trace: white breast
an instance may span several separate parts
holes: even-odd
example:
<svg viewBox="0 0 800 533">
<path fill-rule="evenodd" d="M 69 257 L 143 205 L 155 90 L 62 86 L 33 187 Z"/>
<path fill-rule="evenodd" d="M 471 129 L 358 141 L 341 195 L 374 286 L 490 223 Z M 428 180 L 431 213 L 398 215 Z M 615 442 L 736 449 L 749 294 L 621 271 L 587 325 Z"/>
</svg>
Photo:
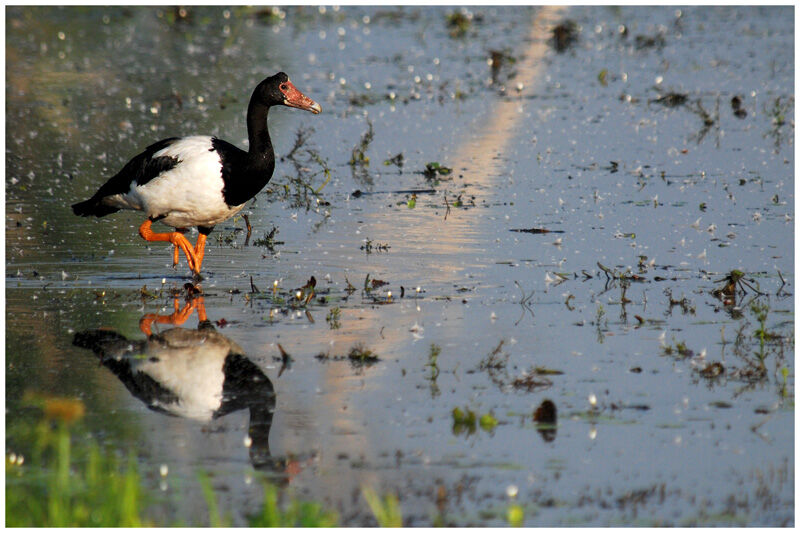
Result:
<svg viewBox="0 0 800 533">
<path fill-rule="evenodd" d="M 231 344 L 213 335 L 205 336 L 191 330 L 184 340 L 180 335 L 180 327 L 163 335 L 169 341 L 169 346 L 164 346 L 156 342 L 147 342 L 146 357 L 131 363 L 131 371 L 147 374 L 161 386 L 174 394 L 178 402 L 153 405 L 179 416 L 204 421 L 211 420 L 214 413 L 220 407 L 222 400 L 223 385 L 225 378 L 223 371 L 225 359 L 231 348 Z M 177 330 L 177 335 L 168 335 Z"/>
</svg>

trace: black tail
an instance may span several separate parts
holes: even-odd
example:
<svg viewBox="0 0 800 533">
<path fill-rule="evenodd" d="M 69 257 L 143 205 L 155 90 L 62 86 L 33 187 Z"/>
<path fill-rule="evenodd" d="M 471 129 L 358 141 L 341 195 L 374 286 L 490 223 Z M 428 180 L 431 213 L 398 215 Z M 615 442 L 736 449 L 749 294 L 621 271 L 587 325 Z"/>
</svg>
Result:
<svg viewBox="0 0 800 533">
<path fill-rule="evenodd" d="M 103 204 L 100 199 L 97 199 L 93 197 L 88 200 L 71 205 L 74 214 L 80 216 L 91 216 L 102 217 L 116 212 L 121 209 Z"/>
<path fill-rule="evenodd" d="M 93 351 L 97 355 L 101 357 L 118 355 L 136 348 L 133 345 L 138 343 L 130 341 L 125 337 L 118 333 L 112 330 L 96 329 L 98 330 L 88 330 L 76 333 L 73 339 L 73 345 Z"/>
</svg>

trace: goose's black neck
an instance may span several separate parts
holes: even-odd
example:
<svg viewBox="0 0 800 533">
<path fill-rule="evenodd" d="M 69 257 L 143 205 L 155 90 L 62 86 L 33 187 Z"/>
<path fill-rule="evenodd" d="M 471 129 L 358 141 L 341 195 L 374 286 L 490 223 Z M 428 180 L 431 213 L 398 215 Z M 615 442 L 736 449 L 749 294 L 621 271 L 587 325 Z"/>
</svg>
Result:
<svg viewBox="0 0 800 533">
<path fill-rule="evenodd" d="M 259 101 L 255 94 L 254 94 L 249 103 L 247 115 L 247 124 L 249 143 L 249 155 L 251 159 L 257 159 L 274 160 L 274 152 L 269 132 L 267 123 L 270 106 Z"/>
</svg>

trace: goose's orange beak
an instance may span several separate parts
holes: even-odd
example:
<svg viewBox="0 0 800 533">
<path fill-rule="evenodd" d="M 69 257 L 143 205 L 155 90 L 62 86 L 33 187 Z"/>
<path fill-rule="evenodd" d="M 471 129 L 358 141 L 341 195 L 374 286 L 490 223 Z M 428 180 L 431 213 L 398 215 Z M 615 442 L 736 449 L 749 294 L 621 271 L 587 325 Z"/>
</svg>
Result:
<svg viewBox="0 0 800 533">
<path fill-rule="evenodd" d="M 319 114 L 322 110 L 320 105 L 306 96 L 300 91 L 289 81 L 284 84 L 288 87 L 282 91 L 284 95 L 284 105 L 309 111 L 315 114 Z"/>
</svg>

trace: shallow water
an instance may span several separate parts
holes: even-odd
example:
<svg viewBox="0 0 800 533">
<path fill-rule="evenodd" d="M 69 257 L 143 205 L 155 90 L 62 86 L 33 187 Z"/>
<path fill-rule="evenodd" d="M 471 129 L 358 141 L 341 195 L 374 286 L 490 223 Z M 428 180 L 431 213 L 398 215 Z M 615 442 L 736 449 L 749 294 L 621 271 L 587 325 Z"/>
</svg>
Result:
<svg viewBox="0 0 800 533">
<path fill-rule="evenodd" d="M 25 391 L 81 397 L 87 405 L 86 423 L 94 437 L 115 448 L 137 450 L 145 482 L 157 487 L 160 464 L 170 466 L 158 513 L 167 524 L 207 515 L 195 472 L 209 471 L 223 510 L 240 525 L 259 508 L 262 488 L 254 479 L 257 465 L 297 495 L 334 507 L 345 525 L 374 525 L 360 487 L 398 493 L 406 525 L 431 525 L 440 514 L 447 525 L 504 525 L 508 486 L 516 486 L 528 525 L 794 525 L 794 41 L 792 8 L 570 8 L 474 8 L 466 36 L 449 36 L 448 8 L 292 8 L 270 19 L 256 10 L 195 9 L 184 22 L 165 8 L 11 8 L 7 9 L 6 234 L 6 448 L 16 451 L 12 428 L 30 414 L 22 399 Z M 278 157 L 291 152 L 298 129 L 308 132 L 297 162 L 280 160 L 271 183 L 246 210 L 254 229 L 248 246 L 239 216 L 215 228 L 204 262 L 203 301 L 209 320 L 272 382 L 276 400 L 267 446 L 245 447 L 250 419 L 246 408 L 206 422 L 157 412 L 137 397 L 87 350 L 72 345 L 75 333 L 105 327 L 137 342 L 145 339 L 139 320 L 148 313 L 172 314 L 172 293 L 189 280 L 184 263 L 173 272 L 169 247 L 142 243 L 136 232 L 142 216 L 126 212 L 99 220 L 76 219 L 68 205 L 85 198 L 146 144 L 171 135 L 208 133 L 245 145 L 244 109 L 253 85 L 278 69 L 288 72 L 297 86 L 324 107 L 319 116 L 278 108 L 270 116 Z M 748 289 L 730 304 L 711 294 L 733 268 L 747 273 L 764 294 Z M 569 19 L 577 23 L 578 41 L 560 54 L 536 27 Z M 766 329 L 779 337 L 765 346 L 765 376 L 752 377 L 761 351 L 752 301 L 769 306 Z M 500 425 L 470 432 L 452 422 L 454 407 L 492 414 Z M 307 205 L 293 196 L 295 176 L 321 187 L 325 175 L 309 149 L 330 167 L 331 179 Z M 531 415 L 545 398 L 559 409 L 556 431 L 536 425 Z M 347 164 L 370 123 L 375 133 L 366 150 L 370 165 Z M 352 365 L 345 356 L 357 345 L 378 354 L 374 364 Z M 304 306 L 292 296 L 314 275 L 317 297 Z M 454 168 L 452 174 L 430 181 L 421 172 L 430 161 Z M 198 309 L 180 326 L 154 324 L 153 332 L 198 327 Z M 492 85 L 490 50 L 507 54 Z M 668 93 L 687 94 L 686 102 L 671 108 L 657 100 Z M 610 279 L 597 264 L 639 277 L 635 280 Z M 716 361 L 725 371 L 714 379 L 699 372 Z M 522 386 L 536 366 L 561 373 L 542 375 Z M 435 379 L 429 358 L 433 344 L 440 348 Z M 747 116 L 733 115 L 733 96 L 739 96 Z M 364 291 L 366 276 L 389 284 Z M 403 168 L 382 163 L 402 152 Z M 272 250 L 262 241 L 277 226 Z M 292 358 L 284 369 L 278 343 Z M 408 190 L 420 191 L 412 210 Z M 540 235 L 510 230 L 549 229 Z"/>
</svg>

